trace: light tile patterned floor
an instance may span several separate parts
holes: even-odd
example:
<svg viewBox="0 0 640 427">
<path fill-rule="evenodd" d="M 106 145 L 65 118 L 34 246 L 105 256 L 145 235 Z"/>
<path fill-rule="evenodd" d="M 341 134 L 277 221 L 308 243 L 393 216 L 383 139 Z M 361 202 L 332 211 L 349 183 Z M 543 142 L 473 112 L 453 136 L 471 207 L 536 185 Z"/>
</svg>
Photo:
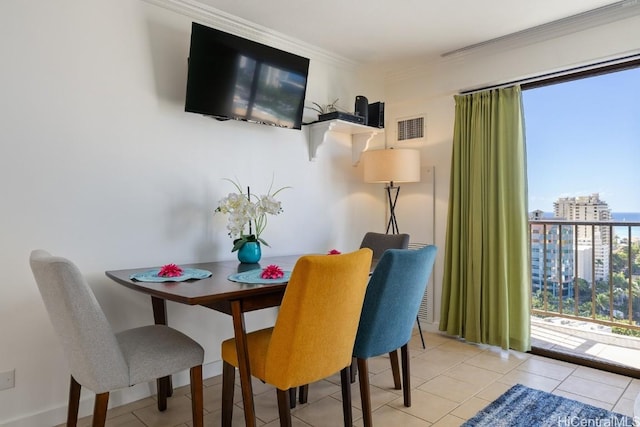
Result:
<svg viewBox="0 0 640 427">
<path fill-rule="evenodd" d="M 422 349 L 419 337 L 415 334 L 410 345 L 412 394 L 412 407 L 403 407 L 402 392 L 393 389 L 388 357 L 379 357 L 370 361 L 374 423 L 378 427 L 399 426 L 458 426 L 516 383 L 550 392 L 628 415 L 632 415 L 634 398 L 640 391 L 640 380 L 527 354 L 470 344 L 432 332 L 425 332 L 427 350 Z M 176 389 L 168 404 L 168 409 L 162 413 L 158 412 L 153 397 L 109 410 L 108 427 L 182 427 L 191 426 L 189 387 Z M 319 426 L 333 427 L 342 425 L 339 374 L 329 379 L 310 385 L 309 403 L 297 406 L 292 412 L 294 426 Z M 272 427 L 279 425 L 275 390 L 254 380 L 255 403 L 259 426 Z M 220 426 L 220 410 L 221 376 L 205 379 L 205 426 Z M 354 426 L 362 426 L 360 397 L 357 382 L 352 387 Z M 234 426 L 244 426 L 240 388 L 235 392 Z M 84 418 L 78 425 L 90 426 L 90 418 Z"/>
</svg>

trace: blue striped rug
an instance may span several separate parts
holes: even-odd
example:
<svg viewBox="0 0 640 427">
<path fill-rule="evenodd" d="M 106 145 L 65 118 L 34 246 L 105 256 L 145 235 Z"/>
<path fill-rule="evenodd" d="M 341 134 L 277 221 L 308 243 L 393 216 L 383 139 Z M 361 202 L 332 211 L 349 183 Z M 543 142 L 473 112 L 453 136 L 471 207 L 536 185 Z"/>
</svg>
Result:
<svg viewBox="0 0 640 427">
<path fill-rule="evenodd" d="M 494 427 L 509 426 L 536 427 L 540 426 L 567 427 L 585 427 L 589 426 L 598 427 L 634 427 L 633 418 L 573 400 L 530 388 L 519 384 L 512 387 L 497 399 L 462 425 L 466 427 Z"/>
</svg>

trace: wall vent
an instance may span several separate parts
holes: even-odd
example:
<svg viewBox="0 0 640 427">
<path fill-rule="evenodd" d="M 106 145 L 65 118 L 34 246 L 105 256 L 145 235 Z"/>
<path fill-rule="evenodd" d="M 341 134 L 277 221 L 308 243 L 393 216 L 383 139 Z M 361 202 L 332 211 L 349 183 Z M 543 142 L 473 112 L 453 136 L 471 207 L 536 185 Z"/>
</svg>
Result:
<svg viewBox="0 0 640 427">
<path fill-rule="evenodd" d="M 423 139 L 425 135 L 425 117 L 423 116 L 411 118 L 398 120 L 397 125 L 397 141 L 405 141 L 417 139 Z"/>
</svg>

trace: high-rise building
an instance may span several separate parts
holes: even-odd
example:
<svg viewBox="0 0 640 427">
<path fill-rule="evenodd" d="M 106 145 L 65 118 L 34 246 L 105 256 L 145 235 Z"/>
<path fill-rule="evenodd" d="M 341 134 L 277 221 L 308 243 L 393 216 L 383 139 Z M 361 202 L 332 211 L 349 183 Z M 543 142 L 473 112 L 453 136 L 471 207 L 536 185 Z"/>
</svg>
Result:
<svg viewBox="0 0 640 427">
<path fill-rule="evenodd" d="M 588 223 L 576 226 L 576 242 L 579 248 L 577 261 L 578 265 L 591 265 L 590 260 L 582 259 L 588 253 L 587 249 L 593 248 L 593 255 L 595 280 L 605 280 L 609 273 L 609 246 L 611 242 L 611 233 L 609 225 L 599 225 L 604 221 L 612 220 L 611 212 L 606 201 L 600 200 L 598 192 L 587 196 L 559 198 L 554 204 L 554 217 L 571 221 Z M 580 277 L 589 281 L 586 277 Z"/>
</svg>

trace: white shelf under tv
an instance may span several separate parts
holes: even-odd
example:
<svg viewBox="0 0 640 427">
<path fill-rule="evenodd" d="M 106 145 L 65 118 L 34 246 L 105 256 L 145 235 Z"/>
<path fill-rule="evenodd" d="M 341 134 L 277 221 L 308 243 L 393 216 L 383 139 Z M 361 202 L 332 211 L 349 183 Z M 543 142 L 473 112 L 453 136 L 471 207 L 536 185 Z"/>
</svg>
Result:
<svg viewBox="0 0 640 427">
<path fill-rule="evenodd" d="M 361 153 L 367 149 L 373 137 L 384 132 L 384 129 L 367 126 L 338 119 L 330 120 L 312 123 L 308 125 L 309 129 L 308 139 L 309 145 L 309 160 L 313 161 L 317 156 L 318 147 L 326 141 L 336 140 L 335 134 L 342 134 L 347 135 L 351 138 L 352 152 L 352 161 L 354 166 L 358 164 Z"/>
</svg>

